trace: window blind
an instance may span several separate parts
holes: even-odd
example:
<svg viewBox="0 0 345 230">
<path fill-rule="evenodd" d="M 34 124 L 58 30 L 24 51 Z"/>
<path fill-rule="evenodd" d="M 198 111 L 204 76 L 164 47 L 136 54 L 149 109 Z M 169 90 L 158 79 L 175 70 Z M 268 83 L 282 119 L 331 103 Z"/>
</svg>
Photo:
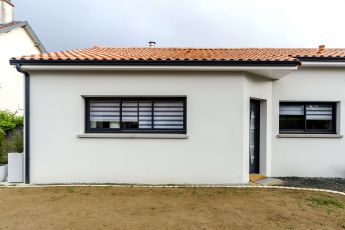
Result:
<svg viewBox="0 0 345 230">
<path fill-rule="evenodd" d="M 304 105 L 280 105 L 280 115 L 304 115 Z"/>
<path fill-rule="evenodd" d="M 154 128 L 161 129 L 183 129 L 184 111 L 184 107 L 183 102 L 175 101 L 155 101 L 154 104 Z"/>
<path fill-rule="evenodd" d="M 119 121 L 120 115 L 119 110 L 120 112 L 120 102 L 118 101 L 104 101 L 92 100 L 90 103 L 90 120 L 93 121 Z"/>
<path fill-rule="evenodd" d="M 333 110 L 332 106 L 328 105 L 307 105 L 306 108 L 306 119 L 309 120 L 332 120 Z"/>
<path fill-rule="evenodd" d="M 138 122 L 138 104 L 137 102 L 123 101 L 122 104 L 122 121 L 125 122 Z"/>
<path fill-rule="evenodd" d="M 139 102 L 139 128 L 142 129 L 151 129 L 152 127 L 152 102 L 150 101 L 146 101 L 148 102 L 142 101 L 144 102 Z"/>
</svg>

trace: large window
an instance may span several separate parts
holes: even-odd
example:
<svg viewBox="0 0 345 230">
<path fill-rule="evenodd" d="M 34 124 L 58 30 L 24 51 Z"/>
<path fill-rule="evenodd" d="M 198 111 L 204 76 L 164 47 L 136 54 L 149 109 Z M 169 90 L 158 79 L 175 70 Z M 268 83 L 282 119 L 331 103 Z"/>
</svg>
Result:
<svg viewBox="0 0 345 230">
<path fill-rule="evenodd" d="M 86 132 L 122 132 L 171 133 L 186 133 L 186 97 L 178 97 L 174 98 L 170 97 L 150 98 L 146 97 L 140 98 L 117 98 L 85 98 L 86 104 Z"/>
<path fill-rule="evenodd" d="M 336 133 L 336 103 L 326 103 L 322 102 L 318 103 L 314 102 L 280 102 L 280 119 L 279 123 L 280 133 Z"/>
</svg>

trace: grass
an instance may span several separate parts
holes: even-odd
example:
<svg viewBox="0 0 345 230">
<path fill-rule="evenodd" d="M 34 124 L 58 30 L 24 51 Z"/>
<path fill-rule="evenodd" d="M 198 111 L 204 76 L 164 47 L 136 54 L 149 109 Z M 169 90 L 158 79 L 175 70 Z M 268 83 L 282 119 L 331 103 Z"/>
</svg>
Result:
<svg viewBox="0 0 345 230">
<path fill-rule="evenodd" d="M 328 196 L 315 196 L 305 199 L 311 203 L 311 205 L 318 207 L 322 207 L 325 206 L 329 207 L 344 208 L 344 203 L 342 203 L 336 199 L 332 197 Z"/>
<path fill-rule="evenodd" d="M 68 187 L 67 191 L 70 193 L 73 193 L 74 191 L 75 190 L 71 187 Z"/>
<path fill-rule="evenodd" d="M 0 229 L 136 229 L 345 229 L 345 197 L 340 195 L 323 193 L 312 191 L 297 191 L 274 189 L 232 188 L 167 188 L 109 187 L 64 187 L 32 188 L 0 188 L 0 205 L 3 210 L 0 214 Z"/>
</svg>

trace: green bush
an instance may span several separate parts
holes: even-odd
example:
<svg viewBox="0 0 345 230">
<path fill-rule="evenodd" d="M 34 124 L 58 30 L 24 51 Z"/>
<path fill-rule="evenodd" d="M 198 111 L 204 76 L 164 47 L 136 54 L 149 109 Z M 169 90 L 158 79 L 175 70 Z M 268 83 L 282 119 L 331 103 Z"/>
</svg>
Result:
<svg viewBox="0 0 345 230">
<path fill-rule="evenodd" d="M 18 116 L 14 113 L 7 111 L 0 111 L 0 128 L 7 134 L 11 131 L 15 129 L 23 127 L 23 118 L 24 117 Z"/>
<path fill-rule="evenodd" d="M 8 111 L 0 111 L 0 164 L 4 164 L 7 163 L 7 153 L 10 152 L 23 152 L 23 117 L 17 115 Z"/>
<path fill-rule="evenodd" d="M 20 128 L 12 131 L 8 134 L 6 135 L 5 140 L 5 153 L 14 152 L 20 153 L 23 152 L 23 133 L 22 128 Z"/>
<path fill-rule="evenodd" d="M 5 152 L 5 148 L 6 144 L 5 137 L 6 136 L 4 131 L 0 128 L 0 164 L 3 164 L 7 162 L 7 158 Z"/>
</svg>

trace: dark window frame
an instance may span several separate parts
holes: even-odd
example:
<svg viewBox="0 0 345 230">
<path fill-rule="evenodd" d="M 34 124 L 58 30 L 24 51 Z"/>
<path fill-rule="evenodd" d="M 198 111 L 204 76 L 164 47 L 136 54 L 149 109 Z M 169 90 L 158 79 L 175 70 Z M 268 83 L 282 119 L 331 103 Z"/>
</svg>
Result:
<svg viewBox="0 0 345 230">
<path fill-rule="evenodd" d="M 279 133 L 282 134 L 336 134 L 337 132 L 337 102 L 314 102 L 316 101 L 311 102 L 307 101 L 308 102 L 286 102 L 284 101 L 279 103 L 279 109 L 281 105 L 303 105 L 304 107 L 304 130 L 298 130 L 300 129 L 295 130 L 291 129 L 281 129 L 280 126 L 280 112 L 279 115 Z M 328 105 L 332 106 L 332 130 L 325 130 L 311 129 L 307 129 L 306 108 L 307 105 Z"/>
<path fill-rule="evenodd" d="M 93 96 L 95 97 L 84 97 L 85 105 L 85 133 L 157 133 L 166 134 L 164 133 L 171 134 L 187 134 L 187 96 L 166 96 L 148 97 L 142 96 L 144 97 L 119 96 L 109 97 L 99 97 Z M 111 100 L 120 100 L 120 128 L 90 128 L 90 102 L 92 99 Z M 122 105 L 123 101 L 152 101 L 152 128 L 123 129 L 122 124 Z M 154 101 L 172 101 L 176 100 L 183 102 L 183 129 L 154 129 Z"/>
</svg>

